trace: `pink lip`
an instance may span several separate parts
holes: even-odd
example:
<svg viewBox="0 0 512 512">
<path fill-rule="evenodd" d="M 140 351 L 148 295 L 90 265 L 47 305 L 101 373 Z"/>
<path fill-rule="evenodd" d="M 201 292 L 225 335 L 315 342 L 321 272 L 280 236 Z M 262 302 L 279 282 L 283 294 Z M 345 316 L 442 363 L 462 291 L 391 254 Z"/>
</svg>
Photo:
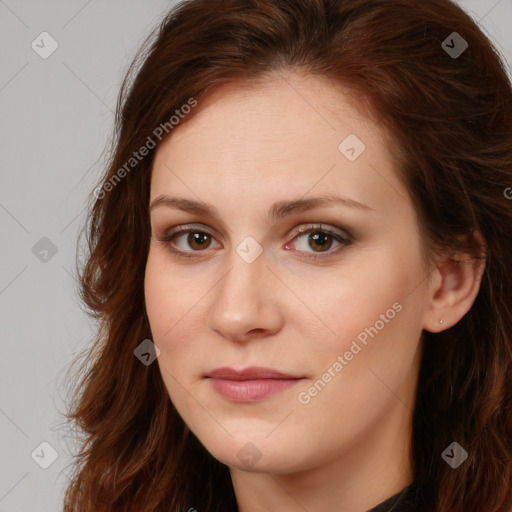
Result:
<svg viewBox="0 0 512 512">
<path fill-rule="evenodd" d="M 293 386 L 303 378 L 297 377 L 267 368 L 261 367 L 252 367 L 239 371 L 227 367 L 223 367 L 214 370 L 206 375 L 213 390 L 223 397 L 236 402 L 254 402 L 262 400 L 287 389 Z"/>
</svg>

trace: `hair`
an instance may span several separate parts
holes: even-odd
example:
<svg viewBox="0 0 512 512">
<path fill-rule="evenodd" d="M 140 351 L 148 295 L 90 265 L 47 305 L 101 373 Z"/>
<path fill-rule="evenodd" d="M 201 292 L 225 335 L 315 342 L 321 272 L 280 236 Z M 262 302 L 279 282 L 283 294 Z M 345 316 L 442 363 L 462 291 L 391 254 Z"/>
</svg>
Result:
<svg viewBox="0 0 512 512">
<path fill-rule="evenodd" d="M 111 153 L 101 179 L 102 193 L 91 195 L 86 226 L 86 262 L 79 270 L 81 300 L 99 325 L 94 344 L 81 355 L 80 378 L 74 389 L 67 418 L 81 433 L 80 449 L 73 462 L 73 474 L 65 494 L 64 512 L 177 511 L 225 512 L 238 510 L 228 469 L 204 448 L 184 423 L 170 400 L 156 363 L 145 367 L 134 355 L 134 349 L 152 334 L 145 309 L 144 274 L 151 234 L 148 207 L 154 149 L 133 163 L 134 152 L 155 139 L 155 128 L 165 126 L 170 137 L 169 119 L 193 98 L 200 104 L 179 123 L 191 121 L 212 89 L 231 83 L 250 83 L 286 73 L 302 73 L 332 81 L 342 87 L 368 118 L 376 119 L 388 137 L 397 172 L 415 207 L 429 262 L 442 251 L 462 251 L 486 260 L 480 290 L 470 310 L 455 326 L 437 334 L 423 331 L 424 343 L 413 421 L 412 462 L 420 503 L 433 512 L 510 512 L 512 501 L 512 268 L 512 202 L 503 190 L 512 185 L 512 87 L 500 55 L 469 15 L 449 0 L 188 0 L 174 6 L 142 47 L 126 75 L 119 95 Z M 470 454 L 459 468 L 453 470 L 440 455 L 455 440 Z M 455 31 L 469 43 L 466 52 L 454 59 L 441 45 Z M 485 254 L 477 253 L 476 231 L 485 240 Z"/>
</svg>

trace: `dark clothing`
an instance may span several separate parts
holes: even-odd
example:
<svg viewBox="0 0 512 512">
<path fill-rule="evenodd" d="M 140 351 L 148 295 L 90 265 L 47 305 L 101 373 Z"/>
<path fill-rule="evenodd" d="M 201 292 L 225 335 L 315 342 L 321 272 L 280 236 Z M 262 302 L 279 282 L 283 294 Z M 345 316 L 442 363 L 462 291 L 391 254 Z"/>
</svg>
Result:
<svg viewBox="0 0 512 512">
<path fill-rule="evenodd" d="M 417 485 L 413 482 L 412 484 L 375 507 L 369 510 L 368 512 L 418 512 L 422 510 L 418 501 Z"/>
</svg>

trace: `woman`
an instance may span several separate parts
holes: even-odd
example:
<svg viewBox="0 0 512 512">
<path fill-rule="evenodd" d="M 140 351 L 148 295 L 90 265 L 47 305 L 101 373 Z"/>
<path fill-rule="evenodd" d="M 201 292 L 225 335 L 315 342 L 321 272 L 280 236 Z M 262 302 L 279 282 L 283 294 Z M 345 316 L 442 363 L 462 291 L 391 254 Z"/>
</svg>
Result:
<svg viewBox="0 0 512 512">
<path fill-rule="evenodd" d="M 171 11 L 134 64 L 122 88 L 117 119 L 117 138 L 110 163 L 95 194 L 88 225 L 89 254 L 81 275 L 83 301 L 102 324 L 95 347 L 89 351 L 69 415 L 85 436 L 65 500 L 65 511 L 328 511 L 510 512 L 512 500 L 512 322 L 511 311 L 512 205 L 507 192 L 512 182 L 512 88 L 503 66 L 487 38 L 461 9 L 449 1 L 377 0 L 187 0 Z"/>
</svg>

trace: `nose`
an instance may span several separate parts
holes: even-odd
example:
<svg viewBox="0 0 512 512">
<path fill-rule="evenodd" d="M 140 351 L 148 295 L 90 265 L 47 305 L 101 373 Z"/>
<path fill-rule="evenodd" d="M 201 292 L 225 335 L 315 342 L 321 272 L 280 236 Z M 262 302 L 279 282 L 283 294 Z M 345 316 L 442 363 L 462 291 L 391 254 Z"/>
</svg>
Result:
<svg viewBox="0 0 512 512">
<path fill-rule="evenodd" d="M 228 340 L 239 343 L 246 343 L 251 340 L 267 337 L 277 333 L 283 326 L 283 309 L 279 299 L 283 296 L 283 285 L 267 264 L 264 251 L 253 263 L 246 263 L 233 249 L 233 254 L 229 261 L 229 268 L 210 295 L 212 301 L 209 308 L 207 323 L 208 327 L 218 335 Z"/>
</svg>

